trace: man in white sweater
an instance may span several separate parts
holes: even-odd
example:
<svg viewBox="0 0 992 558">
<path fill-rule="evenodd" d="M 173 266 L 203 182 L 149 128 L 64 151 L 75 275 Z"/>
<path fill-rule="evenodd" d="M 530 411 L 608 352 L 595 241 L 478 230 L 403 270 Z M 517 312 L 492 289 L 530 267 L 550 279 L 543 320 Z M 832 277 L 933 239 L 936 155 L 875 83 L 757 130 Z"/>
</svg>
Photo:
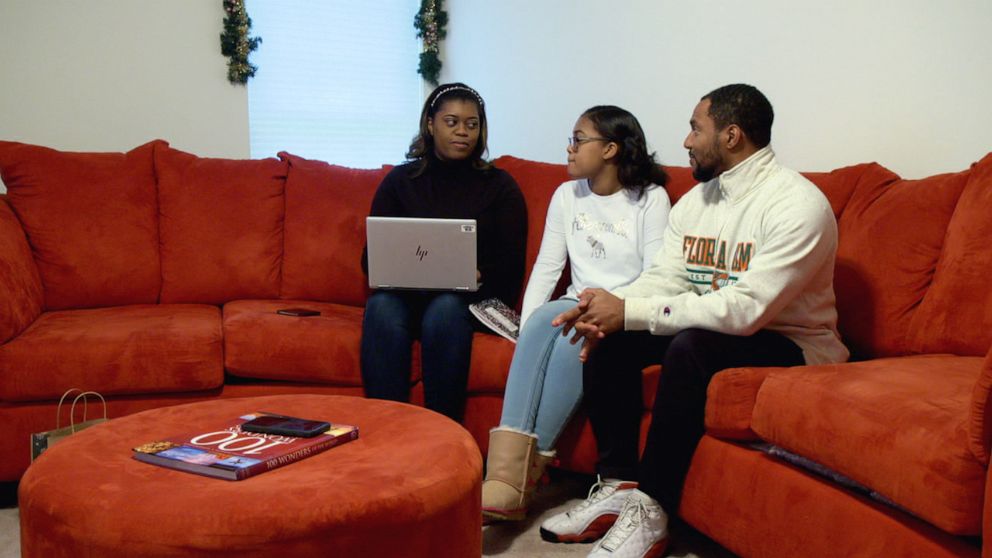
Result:
<svg viewBox="0 0 992 558">
<path fill-rule="evenodd" d="M 599 481 L 585 503 L 542 524 L 542 537 L 554 541 L 592 540 L 605 534 L 589 556 L 661 556 L 668 542 L 666 509 L 675 514 L 691 457 L 703 433 L 706 390 L 711 377 L 722 369 L 743 366 L 784 366 L 841 362 L 849 357 L 836 329 L 837 316 L 832 282 L 838 230 L 829 203 L 817 187 L 796 172 L 779 166 L 769 145 L 773 115 L 771 104 L 759 90 L 747 84 L 722 86 L 702 98 L 693 113 L 685 143 L 697 185 L 673 207 L 662 245 L 651 267 L 630 285 L 612 290 L 592 289 L 581 292 L 579 306 L 555 318 L 583 342 L 585 400 L 599 450 Z M 638 462 L 638 443 L 642 404 L 641 370 L 654 362 L 663 364 L 645 449 Z"/>
</svg>

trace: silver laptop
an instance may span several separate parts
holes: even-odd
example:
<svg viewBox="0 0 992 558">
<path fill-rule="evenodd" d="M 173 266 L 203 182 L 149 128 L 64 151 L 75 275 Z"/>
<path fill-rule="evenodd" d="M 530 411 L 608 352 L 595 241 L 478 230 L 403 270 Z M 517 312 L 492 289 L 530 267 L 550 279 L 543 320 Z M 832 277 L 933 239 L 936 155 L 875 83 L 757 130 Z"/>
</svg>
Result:
<svg viewBox="0 0 992 558">
<path fill-rule="evenodd" d="M 397 289 L 475 291 L 479 288 L 476 278 L 477 260 L 476 221 L 472 219 L 443 219 L 376 217 L 367 217 L 368 275 L 370 288 Z"/>
</svg>

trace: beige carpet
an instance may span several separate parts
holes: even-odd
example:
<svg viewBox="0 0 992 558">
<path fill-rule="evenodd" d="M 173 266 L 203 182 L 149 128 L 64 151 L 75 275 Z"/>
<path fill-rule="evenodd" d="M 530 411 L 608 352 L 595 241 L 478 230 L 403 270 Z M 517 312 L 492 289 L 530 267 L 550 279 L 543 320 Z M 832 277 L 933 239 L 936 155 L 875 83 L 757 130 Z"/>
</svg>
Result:
<svg viewBox="0 0 992 558">
<path fill-rule="evenodd" d="M 496 556 L 505 558 L 542 557 L 585 557 L 592 544 L 554 544 L 543 541 L 539 535 L 539 526 L 544 519 L 574 505 L 583 499 L 594 479 L 588 476 L 554 471 L 552 482 L 542 488 L 532 514 L 523 522 L 496 524 L 483 527 L 483 556 Z M 8 484 L 4 489 L 5 494 L 0 499 L 0 558 L 16 558 L 20 557 L 19 542 L 19 524 L 13 487 Z M 671 557 L 721 558 L 733 558 L 731 554 L 700 534 L 683 526 L 674 533 L 673 544 L 668 553 Z"/>
<path fill-rule="evenodd" d="M 20 555 L 19 542 L 19 525 L 17 512 L 17 508 L 4 508 L 0 510 L 0 558 L 18 558 Z"/>
</svg>

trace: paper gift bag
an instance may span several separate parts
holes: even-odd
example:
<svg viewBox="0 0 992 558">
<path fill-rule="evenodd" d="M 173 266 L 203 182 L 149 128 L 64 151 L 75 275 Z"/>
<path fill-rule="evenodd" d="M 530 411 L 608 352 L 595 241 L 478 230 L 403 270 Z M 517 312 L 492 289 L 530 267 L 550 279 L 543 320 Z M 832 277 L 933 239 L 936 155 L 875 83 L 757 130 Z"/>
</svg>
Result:
<svg viewBox="0 0 992 558">
<path fill-rule="evenodd" d="M 77 388 L 71 388 L 64 393 L 59 402 L 56 420 L 56 429 L 32 434 L 31 441 L 31 461 L 35 459 L 44 451 L 69 436 L 84 429 L 107 420 L 107 409 L 105 400 L 99 393 L 91 391 L 83 391 Z M 88 399 L 91 395 L 101 400 L 103 408 L 103 416 L 87 420 Z M 69 426 L 61 427 L 61 410 L 66 398 L 75 392 L 79 392 L 74 398 L 70 409 Z M 77 423 L 75 408 L 82 399 L 82 421 Z"/>
</svg>

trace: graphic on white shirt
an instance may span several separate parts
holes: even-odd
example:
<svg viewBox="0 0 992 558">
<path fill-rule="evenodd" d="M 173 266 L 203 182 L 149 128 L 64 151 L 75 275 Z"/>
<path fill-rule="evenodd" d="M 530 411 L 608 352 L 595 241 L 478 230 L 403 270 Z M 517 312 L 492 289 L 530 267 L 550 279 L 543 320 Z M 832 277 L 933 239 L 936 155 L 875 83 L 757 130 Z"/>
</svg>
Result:
<svg viewBox="0 0 992 558">
<path fill-rule="evenodd" d="M 603 244 L 594 237 L 590 235 L 586 239 L 592 248 L 591 257 L 595 259 L 605 259 L 606 257 L 605 248 Z"/>
<path fill-rule="evenodd" d="M 714 291 L 718 291 L 719 289 L 736 283 L 736 277 L 732 280 L 729 274 L 718 270 L 714 270 L 712 275 L 711 284 L 711 289 Z"/>
<path fill-rule="evenodd" d="M 629 238 L 629 222 L 626 217 L 615 223 L 610 223 L 592 220 L 586 213 L 580 212 L 575 215 L 572 226 L 574 231 L 579 231 L 588 230 L 594 232 L 604 232 L 616 235 L 625 239 Z"/>
<path fill-rule="evenodd" d="M 714 291 L 737 283 L 741 273 L 746 272 L 749 266 L 752 254 L 756 251 L 754 241 L 736 243 L 729 268 L 727 258 L 730 254 L 726 240 L 718 240 L 713 238 L 688 235 L 683 235 L 683 257 L 688 280 L 692 283 L 698 285 L 708 285 Z"/>
</svg>

